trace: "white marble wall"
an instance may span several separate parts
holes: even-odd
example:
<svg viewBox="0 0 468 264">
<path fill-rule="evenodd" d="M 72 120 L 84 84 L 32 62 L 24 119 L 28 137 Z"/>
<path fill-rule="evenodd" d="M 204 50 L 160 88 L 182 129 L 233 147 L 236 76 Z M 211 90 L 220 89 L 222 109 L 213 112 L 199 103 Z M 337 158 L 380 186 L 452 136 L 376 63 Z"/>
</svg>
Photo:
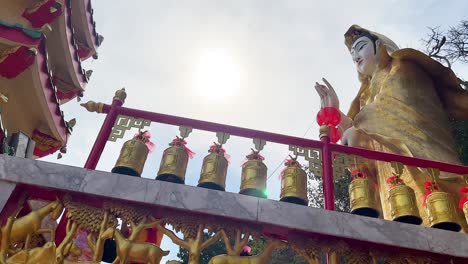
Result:
<svg viewBox="0 0 468 264">
<path fill-rule="evenodd" d="M 358 216 L 330 211 L 265 199 L 189 186 L 127 176 L 38 161 L 0 155 L 0 207 L 4 205 L 15 185 L 19 183 L 76 192 L 89 196 L 102 196 L 146 204 L 152 208 L 163 208 L 169 208 L 183 212 L 224 217 L 228 219 L 246 221 L 246 224 L 257 224 L 271 227 L 271 233 L 280 232 L 282 236 L 289 233 L 298 232 L 312 236 L 316 234 L 355 240 L 404 248 L 460 257 L 468 258 L 468 235 L 406 224 Z"/>
</svg>

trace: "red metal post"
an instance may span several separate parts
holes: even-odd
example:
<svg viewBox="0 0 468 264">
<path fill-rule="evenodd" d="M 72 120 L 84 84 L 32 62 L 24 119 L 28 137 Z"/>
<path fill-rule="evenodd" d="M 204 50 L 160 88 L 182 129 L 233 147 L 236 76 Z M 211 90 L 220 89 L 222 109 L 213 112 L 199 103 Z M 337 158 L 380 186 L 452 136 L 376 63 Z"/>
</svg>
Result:
<svg viewBox="0 0 468 264">
<path fill-rule="evenodd" d="M 322 125 L 321 129 L 320 139 L 323 143 L 322 150 L 322 170 L 323 188 L 325 208 L 327 210 L 334 210 L 334 187 L 333 183 L 332 162 L 332 154 L 330 148 L 330 139 L 328 135 L 328 127 L 324 128 Z"/>
<path fill-rule="evenodd" d="M 118 115 L 118 109 L 123 105 L 123 101 L 119 99 L 114 97 L 114 99 L 112 103 L 97 137 L 86 162 L 83 168 L 90 169 L 95 169 L 109 137 L 111 133 L 113 126 Z"/>
</svg>

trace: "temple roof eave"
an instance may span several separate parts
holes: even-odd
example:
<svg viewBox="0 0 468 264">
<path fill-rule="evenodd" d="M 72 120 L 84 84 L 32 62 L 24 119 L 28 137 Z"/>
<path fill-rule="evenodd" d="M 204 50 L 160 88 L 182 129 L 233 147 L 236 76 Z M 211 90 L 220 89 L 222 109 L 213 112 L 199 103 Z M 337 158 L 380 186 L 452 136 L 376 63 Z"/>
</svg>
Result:
<svg viewBox="0 0 468 264">
<path fill-rule="evenodd" d="M 14 125 L 13 131 L 21 131 L 32 137 L 34 130 L 38 130 L 53 138 L 63 146 L 66 144 L 70 130 L 64 118 L 63 113 L 60 109 L 60 105 L 56 90 L 48 63 L 48 57 L 45 45 L 45 37 L 33 38 L 40 35 L 25 35 L 20 28 L 10 27 L 12 28 L 0 27 L 0 44 L 10 47 L 21 46 L 25 46 L 33 48 L 37 50 L 33 63 L 22 73 L 15 78 L 8 80 L 4 78 L 1 79 L 4 83 L 6 87 L 22 87 L 27 90 L 14 100 L 9 100 L 8 104 L 35 105 L 36 108 L 19 107 L 22 112 L 26 111 L 26 113 L 20 113 L 26 116 L 30 115 L 34 116 L 29 123 L 18 124 Z M 6 123 L 15 122 L 13 116 L 6 119 L 14 120 Z M 32 112 L 27 114 L 28 109 Z M 9 94 L 18 94 L 15 89 L 15 93 Z"/>
<path fill-rule="evenodd" d="M 58 95 L 62 103 L 66 102 L 83 92 L 88 81 L 88 78 L 81 64 L 81 59 L 78 53 L 78 46 L 75 40 L 75 35 L 71 20 L 71 7 L 67 3 L 63 15 L 56 19 L 56 20 L 52 25 L 52 31 L 47 34 L 50 65 L 53 71 L 54 81 L 58 88 Z"/>
<path fill-rule="evenodd" d="M 71 7 L 73 14 L 80 14 L 78 15 L 72 15 L 72 23 L 76 33 L 80 48 L 79 51 L 81 59 L 85 60 L 91 57 L 97 57 L 97 48 L 100 46 L 102 39 L 99 35 L 96 30 L 96 25 L 93 16 L 93 11 L 90 0 L 78 0 L 74 1 L 71 1 Z"/>
</svg>

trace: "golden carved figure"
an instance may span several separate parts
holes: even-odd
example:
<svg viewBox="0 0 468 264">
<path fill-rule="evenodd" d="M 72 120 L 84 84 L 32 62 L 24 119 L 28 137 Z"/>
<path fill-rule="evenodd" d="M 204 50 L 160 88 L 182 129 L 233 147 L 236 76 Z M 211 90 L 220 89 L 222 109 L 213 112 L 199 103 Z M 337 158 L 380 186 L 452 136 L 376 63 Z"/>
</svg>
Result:
<svg viewBox="0 0 468 264">
<path fill-rule="evenodd" d="M 99 263 L 102 258 L 104 244 L 105 240 L 100 238 L 100 234 L 104 232 L 108 227 L 117 225 L 117 220 L 115 216 L 111 214 L 106 210 L 75 202 L 72 201 L 70 196 L 65 196 L 64 203 L 66 210 L 67 220 L 66 235 L 64 239 L 57 249 L 57 257 L 58 263 L 61 263 L 69 253 L 76 255 L 78 252 L 73 240 L 74 240 L 78 232 L 85 229 L 87 233 L 87 243 L 93 254 L 92 260 Z M 64 262 L 73 263 L 70 259 Z"/>
<path fill-rule="evenodd" d="M 33 249 L 29 250 L 28 249 L 24 249 L 15 254 L 7 259 L 6 263 L 9 264 L 56 264 L 55 254 L 56 256 L 56 247 L 54 242 L 50 241 L 45 244 L 41 247 L 37 247 Z"/>
<path fill-rule="evenodd" d="M 172 220 L 170 221 L 176 231 L 180 231 L 184 234 L 184 239 L 179 238 L 175 233 L 171 231 L 160 225 L 156 226 L 159 231 L 170 238 L 173 243 L 188 250 L 189 254 L 189 264 L 198 264 L 200 255 L 202 251 L 212 244 L 216 242 L 221 236 L 221 232 L 217 232 L 216 234 L 205 240 L 204 230 L 207 226 L 205 224 L 197 223 L 196 220 L 192 221 L 192 219 L 184 220 L 186 219 L 179 219 L 179 221 Z"/>
<path fill-rule="evenodd" d="M 352 56 L 357 68 L 361 87 L 346 116 L 342 112 L 342 120 L 339 127 L 343 132 L 342 144 L 402 155 L 441 161 L 454 164 L 460 164 L 455 148 L 448 120 L 468 120 L 468 92 L 462 89 L 456 76 L 452 71 L 419 51 L 407 48 L 401 49 L 390 39 L 382 35 L 354 25 L 345 34 L 345 43 Z M 382 214 L 385 219 L 391 219 L 391 213 L 387 199 L 389 187 L 385 180 L 393 174 L 390 162 L 367 162 L 372 179 L 377 182 Z M 400 179 L 415 191 L 419 213 L 425 226 L 429 226 L 429 217 L 423 205 L 424 182 L 430 179 L 426 170 L 408 166 Z M 455 197 L 454 204 L 460 196 L 457 189 L 463 184 L 460 176 L 441 172 L 439 184 L 442 191 L 451 193 Z M 339 108 L 339 100 L 330 84 L 324 79 L 325 85 L 317 83 L 316 88 L 322 100 L 322 106 Z M 459 209 L 460 223 L 467 229 Z"/>
<path fill-rule="evenodd" d="M 144 263 L 155 264 L 159 264 L 163 256 L 169 255 L 169 251 L 164 251 L 154 244 L 148 243 L 144 243 L 132 242 L 131 240 L 124 238 L 120 231 L 110 226 L 100 237 L 104 239 L 115 238 L 116 242 L 117 250 L 117 257 L 113 263 L 117 263 L 126 264 L 131 262 L 129 261 L 143 261 Z"/>
<path fill-rule="evenodd" d="M 283 241 L 277 240 L 270 240 L 262 253 L 258 255 L 254 256 L 239 256 L 221 255 L 215 256 L 209 260 L 209 264 L 264 264 L 268 263 L 268 261 L 273 250 L 277 248 L 286 247 L 287 243 Z"/>
<path fill-rule="evenodd" d="M 226 248 L 226 252 L 228 256 L 239 256 L 242 251 L 243 247 L 248 243 L 251 233 L 249 232 L 244 233 L 242 238 L 242 234 L 243 232 L 239 229 L 235 230 L 235 232 L 234 245 L 232 246 L 230 242 L 230 240 L 224 229 L 221 229 L 220 232 L 223 238 Z"/>
<path fill-rule="evenodd" d="M 33 211 L 22 217 L 16 218 L 22 207 L 22 204 L 17 208 L 15 213 L 9 217 L 6 224 L 1 228 L 1 232 L 0 261 L 1 263 L 5 263 L 9 248 L 14 243 L 24 242 L 24 246 L 23 250 L 27 250 L 22 253 L 27 255 L 28 248 L 32 236 L 36 234 L 46 233 L 50 233 L 52 238 L 54 237 L 54 230 L 41 228 L 43 219 L 50 214 L 53 220 L 57 220 L 61 214 L 63 209 L 62 203 L 58 199 L 38 209 Z M 39 250 L 34 251 L 34 255 L 40 255 L 44 253 L 46 248 L 45 247 L 43 252 L 39 254 Z M 53 246 L 55 253 L 55 243 Z M 47 247 L 49 250 L 51 247 Z"/>
</svg>

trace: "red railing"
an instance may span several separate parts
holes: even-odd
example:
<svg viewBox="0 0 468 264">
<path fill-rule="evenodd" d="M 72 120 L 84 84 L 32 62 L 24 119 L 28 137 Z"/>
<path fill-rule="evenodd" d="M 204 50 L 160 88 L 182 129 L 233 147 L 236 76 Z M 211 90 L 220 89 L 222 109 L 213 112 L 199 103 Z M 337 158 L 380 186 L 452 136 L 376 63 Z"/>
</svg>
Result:
<svg viewBox="0 0 468 264">
<path fill-rule="evenodd" d="M 391 162 L 400 162 L 406 165 L 424 168 L 431 168 L 450 173 L 461 174 L 468 174 L 468 166 L 463 166 L 436 161 L 398 155 L 394 154 L 335 144 L 330 143 L 329 136 L 323 136 L 320 141 L 284 135 L 262 131 L 192 119 L 123 107 L 123 101 L 115 96 L 111 105 L 103 104 L 102 112 L 107 115 L 84 167 L 88 169 L 95 169 L 117 118 L 120 115 L 136 118 L 145 119 L 154 122 L 179 126 L 188 126 L 200 130 L 215 132 L 223 132 L 231 135 L 248 138 L 256 138 L 275 143 L 300 146 L 300 147 L 321 149 L 322 155 L 323 189 L 324 193 L 325 209 L 334 211 L 333 177 L 332 156 L 332 152 L 338 152 L 346 154 L 359 156 L 367 159 Z"/>
</svg>

